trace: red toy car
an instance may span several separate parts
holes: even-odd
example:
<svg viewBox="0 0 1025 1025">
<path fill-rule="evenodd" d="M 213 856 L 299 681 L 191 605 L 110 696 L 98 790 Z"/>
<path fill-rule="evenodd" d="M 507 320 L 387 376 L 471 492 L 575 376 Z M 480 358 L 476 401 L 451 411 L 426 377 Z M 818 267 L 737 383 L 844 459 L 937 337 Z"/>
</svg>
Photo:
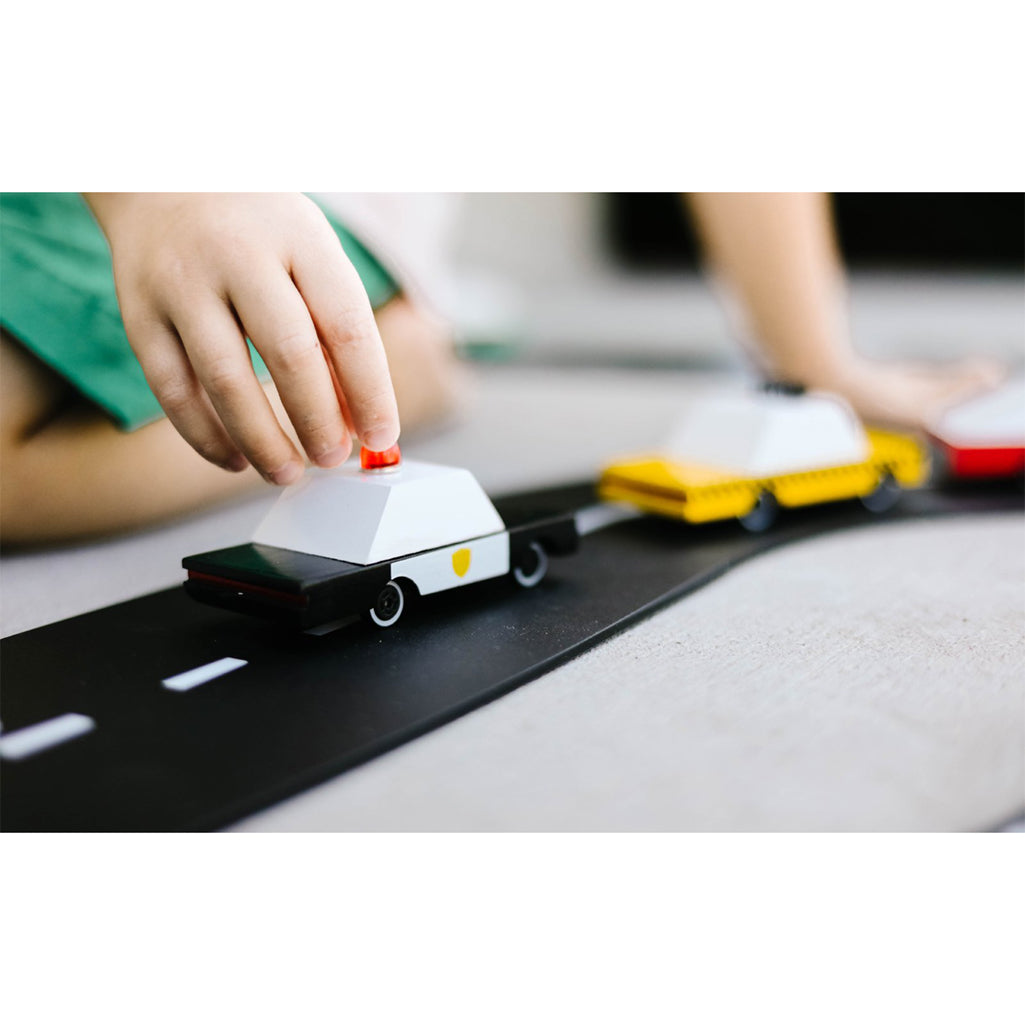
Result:
<svg viewBox="0 0 1025 1025">
<path fill-rule="evenodd" d="M 949 410 L 931 431 L 931 436 L 950 475 L 959 478 L 992 478 L 1016 476 L 1025 473 L 1025 375 L 992 391 Z"/>
</svg>

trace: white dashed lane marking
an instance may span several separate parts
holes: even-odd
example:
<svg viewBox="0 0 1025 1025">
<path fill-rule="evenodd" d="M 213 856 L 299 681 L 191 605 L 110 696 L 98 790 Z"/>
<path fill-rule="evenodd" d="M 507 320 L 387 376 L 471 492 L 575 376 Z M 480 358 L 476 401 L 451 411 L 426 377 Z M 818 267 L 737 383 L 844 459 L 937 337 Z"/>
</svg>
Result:
<svg viewBox="0 0 1025 1025">
<path fill-rule="evenodd" d="M 165 679 L 162 682 L 165 688 L 175 691 L 186 691 L 248 664 L 245 660 L 230 657 L 226 657 Z"/>
<path fill-rule="evenodd" d="M 639 518 L 643 514 L 640 510 L 624 503 L 614 502 L 605 502 L 579 509 L 574 516 L 578 533 L 583 536 L 593 533 L 622 521 Z"/>
<path fill-rule="evenodd" d="M 60 744 L 91 731 L 95 728 L 95 721 L 88 716 L 77 713 L 68 713 L 0 736 L 0 757 L 9 760 L 20 760 Z"/>
</svg>

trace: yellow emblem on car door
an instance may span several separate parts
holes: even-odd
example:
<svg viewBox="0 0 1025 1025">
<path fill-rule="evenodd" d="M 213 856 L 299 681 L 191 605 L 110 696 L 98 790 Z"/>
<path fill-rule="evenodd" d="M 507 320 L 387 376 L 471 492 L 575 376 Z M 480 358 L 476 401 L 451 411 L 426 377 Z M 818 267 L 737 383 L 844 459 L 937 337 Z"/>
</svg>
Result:
<svg viewBox="0 0 1025 1025">
<path fill-rule="evenodd" d="M 462 548 L 455 551 L 452 556 L 452 562 L 454 571 L 459 577 L 463 577 L 468 572 L 471 561 L 471 550 L 468 548 Z"/>
</svg>

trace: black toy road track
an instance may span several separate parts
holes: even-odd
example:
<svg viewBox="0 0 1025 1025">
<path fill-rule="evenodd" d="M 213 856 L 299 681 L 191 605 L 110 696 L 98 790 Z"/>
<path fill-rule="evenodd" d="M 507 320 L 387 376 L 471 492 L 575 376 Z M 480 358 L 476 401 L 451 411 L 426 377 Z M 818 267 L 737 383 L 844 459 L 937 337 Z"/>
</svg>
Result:
<svg viewBox="0 0 1025 1025">
<path fill-rule="evenodd" d="M 853 501 L 788 513 L 765 535 L 750 535 L 733 523 L 698 527 L 648 518 L 622 522 L 584 537 L 578 555 L 553 561 L 548 578 L 534 590 L 520 590 L 508 579 L 489 582 L 427 599 L 389 631 L 358 623 L 320 636 L 299 633 L 194 602 L 178 587 L 10 637 L 1 643 L 0 738 L 74 712 L 93 720 L 91 731 L 0 765 L 0 825 L 5 830 L 199 830 L 225 826 L 427 732 L 527 682 L 762 551 L 829 531 L 922 517 L 1023 509 L 1020 482 L 1003 487 L 910 493 L 889 513 L 875 517 Z M 508 523 L 566 512 L 595 502 L 591 487 L 584 485 L 508 497 L 495 503 Z M 171 690 L 161 681 L 225 658 L 238 668 L 189 689 Z"/>
</svg>

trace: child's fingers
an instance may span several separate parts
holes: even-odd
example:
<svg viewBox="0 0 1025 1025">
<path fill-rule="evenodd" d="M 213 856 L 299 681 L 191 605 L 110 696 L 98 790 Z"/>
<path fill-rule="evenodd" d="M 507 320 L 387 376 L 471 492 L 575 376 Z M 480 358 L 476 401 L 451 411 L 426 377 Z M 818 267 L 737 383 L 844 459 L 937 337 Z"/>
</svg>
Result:
<svg viewBox="0 0 1025 1025">
<path fill-rule="evenodd" d="M 193 299 L 186 308 L 175 312 L 175 324 L 196 374 L 228 433 L 256 469 L 268 480 L 277 484 L 290 484 L 301 476 L 304 464 L 301 457 L 279 423 L 255 374 L 244 338 L 234 317 L 226 305 L 211 294 L 205 299 Z"/>
<path fill-rule="evenodd" d="M 347 402 L 343 391 L 338 381 L 333 365 L 328 361 L 327 365 L 331 376 L 332 384 L 342 414 L 346 429 L 351 437 L 358 436 L 353 421 L 352 415 Z"/>
<path fill-rule="evenodd" d="M 399 432 L 398 411 L 384 349 L 365 290 L 337 240 L 333 236 L 322 243 L 318 240 L 294 259 L 291 269 L 293 279 L 307 306 L 346 400 L 358 436 L 367 447 L 380 451 L 397 443 Z"/>
<path fill-rule="evenodd" d="M 231 289 L 231 300 L 246 332 L 268 367 L 282 402 L 303 446 L 312 461 L 324 467 L 336 466 L 347 458 L 351 450 L 351 442 L 335 391 L 327 360 L 309 312 L 291 279 L 279 262 L 258 272 L 254 268 Z"/>
<path fill-rule="evenodd" d="M 170 326 L 154 320 L 140 324 L 136 323 L 128 327 L 129 338 L 150 387 L 168 418 L 181 435 L 203 458 L 225 469 L 240 471 L 248 465 L 246 458 L 232 440 L 217 415 L 191 366 L 177 334 Z M 126 327 L 131 323 L 126 317 Z"/>
</svg>

